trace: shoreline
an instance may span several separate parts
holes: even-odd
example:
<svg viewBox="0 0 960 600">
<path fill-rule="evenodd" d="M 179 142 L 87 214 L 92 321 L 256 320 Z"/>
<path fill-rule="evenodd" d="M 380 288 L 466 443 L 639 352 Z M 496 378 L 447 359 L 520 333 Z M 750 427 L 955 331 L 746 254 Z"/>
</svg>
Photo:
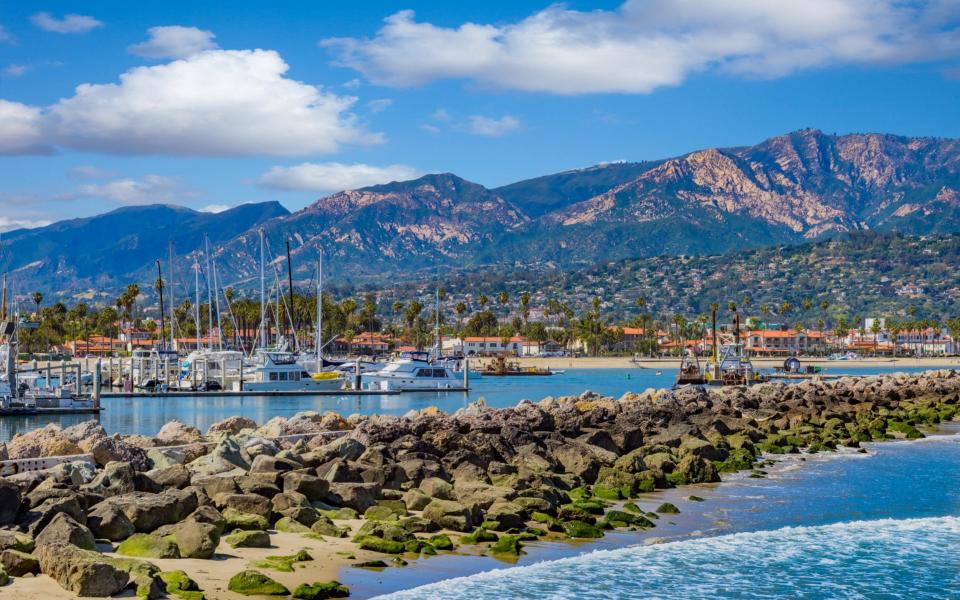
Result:
<svg viewBox="0 0 960 600">
<path fill-rule="evenodd" d="M 512 408 L 490 409 L 478 401 L 450 416 L 430 408 L 399 418 L 305 414 L 260 425 L 238 417 L 211 427 L 207 434 L 173 421 L 152 439 L 141 436 L 109 438 L 93 421 L 79 429 L 81 445 L 94 439 L 93 454 L 110 449 L 109 459 L 97 458 L 98 465 L 115 471 L 108 479 L 98 470 L 88 519 L 132 488 L 178 476 L 173 496 L 214 511 L 265 512 L 270 521 L 287 519 L 286 533 L 269 526 L 269 548 L 230 549 L 221 541 L 215 558 L 152 559 L 158 567 L 183 569 L 212 598 L 240 598 L 224 589 L 228 578 L 267 556 L 290 555 L 305 547 L 314 555 L 312 561 L 299 563 L 288 573 L 260 570 L 291 589 L 298 584 L 339 578 L 355 584 L 356 596 L 367 597 L 363 582 L 428 572 L 443 580 L 473 565 L 467 572 L 485 571 L 493 544 L 466 539 L 482 530 L 500 538 L 496 545 L 521 564 L 634 544 L 641 540 L 677 539 L 713 533 L 705 520 L 710 498 L 745 477 L 766 478 L 805 447 L 816 460 L 857 452 L 860 440 L 923 437 L 911 424 L 949 422 L 957 413 L 960 376 L 952 371 L 927 372 L 713 390 L 653 390 L 616 399 L 592 394 L 523 402 Z M 311 530 L 296 521 L 339 506 L 354 509 L 367 518 L 334 518 L 330 527 L 351 527 L 345 538 L 324 534 L 324 542 L 301 536 Z M 16 578 L 10 589 L 28 599 L 77 597 L 46 576 Z M 409 542 L 420 548 L 437 533 L 446 534 L 458 547 L 435 558 L 403 552 Z M 289 433 L 343 429 L 348 435 L 327 443 L 286 441 L 270 451 L 268 446 Z M 378 572 L 354 570 L 349 564 L 378 558 L 390 564 L 399 553 L 411 565 Z M 20 451 L 30 443 L 71 443 L 66 432 L 46 427 L 41 438 L 22 440 L 12 449 Z M 40 480 L 30 476 L 16 479 L 28 498 Z M 163 448 L 178 443 L 195 457 L 177 459 Z M 76 484 L 59 483 L 60 497 L 76 496 Z M 146 480 L 135 480 L 129 465 L 143 463 Z M 32 533 L 36 517 L 22 513 L 19 522 Z M 670 501 L 681 508 L 678 516 L 656 506 Z M 288 487 L 287 476 L 303 488 L 310 498 Z M 147 493 L 147 499 L 167 494 L 160 485 Z M 119 467 L 130 469 L 130 479 L 116 479 Z M 111 535 L 90 520 L 97 538 Z M 709 502 L 702 504 L 688 498 L 700 491 Z M 214 449 L 199 448 L 199 440 L 215 440 Z M 399 550 L 377 551 L 400 541 Z M 42 565 L 43 573 L 56 574 L 54 566 Z"/>
</svg>

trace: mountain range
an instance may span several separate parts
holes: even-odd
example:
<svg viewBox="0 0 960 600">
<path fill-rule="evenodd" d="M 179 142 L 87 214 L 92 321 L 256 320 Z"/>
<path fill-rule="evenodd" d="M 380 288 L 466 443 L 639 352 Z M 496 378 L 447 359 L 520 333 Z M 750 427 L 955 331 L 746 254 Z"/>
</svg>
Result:
<svg viewBox="0 0 960 600">
<path fill-rule="evenodd" d="M 448 173 L 340 192 L 291 214 L 275 203 L 245 205 L 215 216 L 171 207 L 137 207 L 5 235 L 2 268 L 19 268 L 28 288 L 59 285 L 67 289 L 101 289 L 143 276 L 153 260 L 166 256 L 167 239 L 174 236 L 178 253 L 195 252 L 204 231 L 211 235 L 225 283 L 253 282 L 259 267 L 259 228 L 263 228 L 271 251 L 278 256 L 289 239 L 299 277 L 309 277 L 320 248 L 329 257 L 334 276 L 343 280 L 411 276 L 424 270 L 544 263 L 572 266 L 645 256 L 715 254 L 770 245 L 817 240 L 856 230 L 883 230 L 915 234 L 960 232 L 960 140 L 873 134 L 832 135 L 809 129 L 776 136 L 753 146 L 704 149 L 670 159 L 632 163 L 612 163 L 540 177 L 490 189 Z M 88 231 L 99 228 L 111 232 L 111 239 L 90 239 Z M 151 210 L 163 215 L 159 217 L 141 215 Z"/>
</svg>

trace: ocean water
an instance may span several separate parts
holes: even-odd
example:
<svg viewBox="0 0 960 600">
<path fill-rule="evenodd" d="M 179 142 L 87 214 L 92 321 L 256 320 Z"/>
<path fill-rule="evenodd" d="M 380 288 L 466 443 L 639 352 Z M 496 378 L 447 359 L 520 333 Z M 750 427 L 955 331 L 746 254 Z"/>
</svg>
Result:
<svg viewBox="0 0 960 600">
<path fill-rule="evenodd" d="M 234 415 L 249 417 L 261 424 L 276 416 L 288 417 L 305 410 L 334 411 L 344 415 L 355 413 L 401 415 L 410 410 L 436 406 L 445 411 L 452 412 L 480 398 L 495 407 L 512 406 L 524 398 L 536 401 L 548 396 L 578 395 L 587 390 L 617 397 L 629 391 L 640 392 L 648 388 L 670 387 L 675 380 L 676 369 L 568 369 L 564 373 L 546 377 L 490 377 L 472 379 L 470 392 L 427 392 L 377 396 L 241 396 L 205 397 L 199 396 L 116 398 L 102 399 L 103 412 L 98 418 L 109 433 L 154 435 L 167 421 L 177 419 L 204 430 L 212 423 Z M 35 416 L 0 417 L 0 441 L 7 441 L 18 432 L 30 431 L 51 422 L 66 426 L 90 419 L 90 415 L 47 415 Z M 838 373 L 871 374 L 898 371 L 918 371 L 923 369 L 906 366 L 875 368 L 846 368 L 839 363 L 830 370 Z"/>
<path fill-rule="evenodd" d="M 734 478 L 727 483 L 690 487 L 647 495 L 640 503 L 648 510 L 667 499 L 680 506 L 681 515 L 661 518 L 653 531 L 605 537 L 600 546 L 567 547 L 566 556 L 557 558 L 559 544 L 530 545 L 526 556 L 514 568 L 491 558 L 449 556 L 419 561 L 415 570 L 388 569 L 375 580 L 352 569 L 341 571 L 341 579 L 352 586 L 356 598 L 375 596 L 392 599 L 568 598 L 751 599 L 768 598 L 919 599 L 960 599 L 960 435 L 950 435 L 909 442 L 868 444 L 869 454 L 851 452 L 787 458 L 769 469 L 769 479 Z M 460 573 L 457 560 L 466 560 L 474 574 L 449 578 Z M 690 493 L 706 498 L 704 502 L 689 501 Z M 420 586 L 426 576 L 436 582 Z M 436 581 L 446 568 L 447 580 Z"/>
</svg>

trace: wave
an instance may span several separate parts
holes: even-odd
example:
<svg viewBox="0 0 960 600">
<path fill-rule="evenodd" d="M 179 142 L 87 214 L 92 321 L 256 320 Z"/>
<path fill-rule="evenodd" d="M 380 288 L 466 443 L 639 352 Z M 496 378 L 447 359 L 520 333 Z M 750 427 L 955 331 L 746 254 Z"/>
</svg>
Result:
<svg viewBox="0 0 960 600">
<path fill-rule="evenodd" d="M 455 578 L 380 597 L 395 600 L 482 599 L 500 597 L 571 598 L 593 597 L 614 598 L 701 599 L 716 598 L 752 599 L 781 597 L 798 598 L 884 598 L 941 599 L 960 595 L 960 516 L 895 520 L 854 521 L 821 526 L 787 527 L 771 531 L 748 532 L 609 550 L 599 550 L 574 557 Z"/>
</svg>

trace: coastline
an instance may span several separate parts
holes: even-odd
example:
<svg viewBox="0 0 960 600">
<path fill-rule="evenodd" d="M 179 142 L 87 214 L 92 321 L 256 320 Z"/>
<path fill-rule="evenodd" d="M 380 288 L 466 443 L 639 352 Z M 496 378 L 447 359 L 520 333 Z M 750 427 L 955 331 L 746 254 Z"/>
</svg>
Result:
<svg viewBox="0 0 960 600">
<path fill-rule="evenodd" d="M 637 543 L 638 540 L 676 539 L 723 533 L 728 527 L 706 510 L 716 508 L 713 499 L 738 486 L 723 486 L 716 471 L 727 472 L 723 465 L 737 456 L 732 473 L 723 477 L 743 485 L 775 480 L 779 463 L 786 469 L 801 459 L 827 462 L 833 458 L 856 454 L 859 440 L 914 436 L 911 423 L 930 419 L 931 411 L 955 416 L 960 377 L 949 371 L 719 390 L 650 391 L 618 399 L 589 395 L 524 402 L 513 408 L 491 409 L 474 404 L 452 416 L 428 409 L 405 417 L 359 417 L 349 422 L 334 414 L 279 418 L 260 426 L 247 420 L 220 424 L 207 434 L 217 440 L 213 451 L 204 450 L 185 463 L 146 472 L 147 477 L 168 476 L 169 470 L 194 473 L 183 490 L 222 510 L 236 500 L 249 507 L 262 487 L 255 476 L 265 474 L 249 462 L 297 469 L 313 480 L 325 477 L 340 506 L 356 506 L 360 512 L 402 500 L 411 523 L 431 521 L 441 527 L 459 546 L 452 554 L 444 552 L 439 557 L 404 556 L 410 566 L 358 572 L 348 565 L 375 558 L 390 562 L 394 553 L 383 554 L 357 548 L 357 539 L 326 537 L 323 542 L 270 529 L 270 548 L 233 550 L 221 544 L 216 559 L 155 559 L 157 566 L 185 570 L 208 593 L 207 598 L 238 598 L 224 589 L 227 578 L 266 556 L 291 554 L 304 547 L 316 553 L 315 560 L 297 565 L 291 573 L 270 573 L 268 575 L 289 586 L 341 577 L 347 583 L 360 576 L 354 597 L 372 594 L 361 583 L 431 572 L 437 580 L 490 565 L 489 545 L 461 539 L 478 526 L 518 542 L 514 530 L 550 524 L 551 533 L 531 534 L 530 543 L 512 546 L 519 564 Z M 137 460 L 136 448 L 129 443 L 200 441 L 200 432 L 174 421 L 153 440 L 141 436 L 99 439 L 126 460 Z M 346 436 L 325 444 L 283 443 L 280 449 L 265 453 L 263 436 L 275 438 L 304 427 L 312 431 L 346 430 Z M 17 577 L 10 589 L 30 599 L 75 597 L 47 577 Z M 605 520 L 629 500 L 639 505 L 639 514 L 656 519 L 657 527 L 639 526 L 641 534 Z M 351 470 L 380 478 L 399 478 L 398 484 L 350 483 L 359 479 L 342 479 Z M 367 514 L 365 519 L 335 520 L 335 526 L 351 526 L 350 536 L 381 520 Z M 569 537 L 594 537 L 569 533 L 568 525 L 601 535 L 597 541 L 558 542 Z M 680 507 L 679 515 L 650 513 L 664 500 Z M 236 464 L 224 464 L 225 457 L 243 458 L 249 466 L 238 473 Z M 223 465 L 223 477 L 211 482 L 207 468 Z M 273 502 L 275 516 L 300 514 Z M 227 499 L 215 493 L 225 481 L 234 490 Z M 801 447 L 824 451 L 807 457 L 798 453 Z M 376 496 L 360 501 L 359 490 L 371 490 Z M 428 516 L 429 508 L 439 502 L 443 512 Z M 341 469 L 342 476 L 320 473 L 320 469 Z M 445 483 L 429 473 L 444 473 L 453 483 Z M 876 422 L 877 409 L 888 411 L 889 417 Z M 274 469 L 270 477 L 278 483 L 284 471 Z M 695 494 L 705 498 L 703 504 L 688 497 Z M 444 565 L 459 560 L 457 568 L 445 569 Z M 485 469 L 472 462 L 484 459 Z"/>
</svg>

